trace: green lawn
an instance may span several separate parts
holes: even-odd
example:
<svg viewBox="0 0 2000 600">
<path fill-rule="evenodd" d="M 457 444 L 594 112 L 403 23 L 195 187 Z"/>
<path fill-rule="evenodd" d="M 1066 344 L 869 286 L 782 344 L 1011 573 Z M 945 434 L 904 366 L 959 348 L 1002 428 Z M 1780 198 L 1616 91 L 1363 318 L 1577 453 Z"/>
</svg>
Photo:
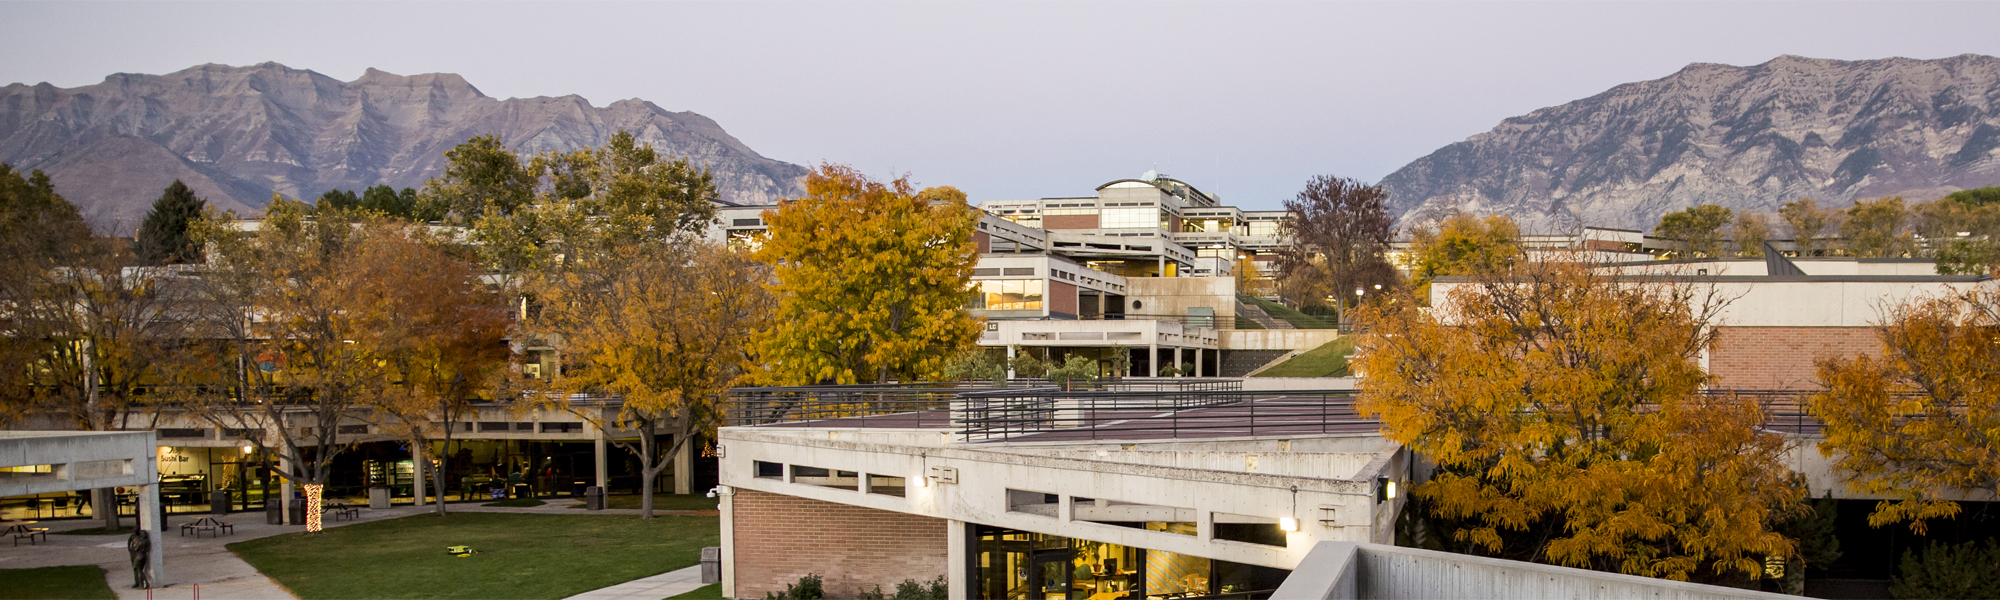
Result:
<svg viewBox="0 0 2000 600">
<path fill-rule="evenodd" d="M 0 569 L 0 595 L 0 599 L 39 599 L 56 600 L 79 599 L 115 599 L 116 595 L 108 585 L 104 572 L 95 565 L 81 565 L 23 569 Z"/>
<path fill-rule="evenodd" d="M 1259 307 L 1272 317 L 1289 322 L 1297 329 L 1337 329 L 1337 321 L 1332 317 L 1324 317 L 1308 315 L 1280 304 L 1245 294 L 1239 294 L 1239 298 L 1245 302 Z"/>
<path fill-rule="evenodd" d="M 670 597 L 664 600 L 722 600 L 721 585 L 718 581 L 718 583 L 710 584 L 682 594 Z"/>
<path fill-rule="evenodd" d="M 647 520 L 627 515 L 561 515 L 482 513 L 456 513 L 442 518 L 424 515 L 332 528 L 318 535 L 288 534 L 229 544 L 228 548 L 304 600 L 367 598 L 553 599 L 695 565 L 702 547 L 719 545 L 718 517 L 670 516 Z M 446 546 L 469 545 L 476 553 L 463 558 L 446 553 Z"/>
<path fill-rule="evenodd" d="M 1257 374 L 1256 377 L 1344 377 L 1351 375 L 1347 358 L 1354 352 L 1354 338 L 1350 336 L 1343 336 L 1297 356 Z"/>
<path fill-rule="evenodd" d="M 654 510 L 717 510 L 719 500 L 707 497 L 703 494 L 655 494 L 654 499 Z M 641 497 L 635 494 L 624 494 L 606 496 L 606 509 L 640 509 Z M 581 505 L 573 508 L 581 510 L 587 507 Z"/>
</svg>

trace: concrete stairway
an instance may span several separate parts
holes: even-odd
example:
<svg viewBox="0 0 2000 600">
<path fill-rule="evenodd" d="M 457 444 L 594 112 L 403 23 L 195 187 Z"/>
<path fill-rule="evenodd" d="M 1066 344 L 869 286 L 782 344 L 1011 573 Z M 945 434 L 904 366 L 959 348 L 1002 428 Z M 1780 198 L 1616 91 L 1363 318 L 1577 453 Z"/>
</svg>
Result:
<svg viewBox="0 0 2000 600">
<path fill-rule="evenodd" d="M 1265 366 L 1274 360 L 1292 353 L 1292 350 L 1224 350 L 1222 356 L 1221 372 L 1217 376 L 1231 378 L 1242 377 Z"/>
<path fill-rule="evenodd" d="M 1272 317 L 1260 307 L 1238 300 L 1236 305 L 1237 315 L 1248 318 L 1266 329 L 1296 329 L 1290 322 Z"/>
</svg>

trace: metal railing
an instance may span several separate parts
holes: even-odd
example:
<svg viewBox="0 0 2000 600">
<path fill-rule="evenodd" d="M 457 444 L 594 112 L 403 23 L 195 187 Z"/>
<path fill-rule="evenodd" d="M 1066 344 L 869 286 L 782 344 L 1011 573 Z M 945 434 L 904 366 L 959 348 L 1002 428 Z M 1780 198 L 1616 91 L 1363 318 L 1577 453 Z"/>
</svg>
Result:
<svg viewBox="0 0 2000 600">
<path fill-rule="evenodd" d="M 1023 389 L 960 393 L 950 412 L 962 441 L 1046 440 L 1053 441 L 1237 437 L 1242 436 L 1370 432 L 1377 430 L 1378 421 L 1358 415 L 1353 408 L 1353 391 L 1341 390 L 1244 391 L 1240 390 L 1192 391 L 1165 393 L 1061 390 L 1056 388 Z"/>
<path fill-rule="evenodd" d="M 734 388 L 723 403 L 728 426 L 786 425 L 810 422 L 825 427 L 945 428 L 954 427 L 949 413 L 955 399 L 965 394 L 1030 389 L 1061 389 L 1047 379 L 1018 378 L 1007 381 L 1005 389 L 990 381 Z M 1082 393 L 1140 394 L 1161 398 L 1183 397 L 1188 394 L 1239 391 L 1241 379 L 1209 378 L 1103 378 L 1092 381 L 1068 383 L 1067 388 Z"/>
<path fill-rule="evenodd" d="M 1356 413 L 1354 390 L 1242 390 L 1239 379 L 1129 378 L 1058 387 L 1045 380 L 1015 379 L 1005 389 L 983 382 L 737 388 L 731 391 L 725 405 L 728 425 L 950 429 L 963 441 L 1148 439 L 1371 432 L 1379 429 L 1379 421 Z M 1806 410 L 1804 401 L 1814 390 L 1710 390 L 1709 395 L 1732 395 L 1756 401 L 1764 409 L 1764 428 L 1793 434 L 1820 435 L 1825 425 Z"/>
</svg>

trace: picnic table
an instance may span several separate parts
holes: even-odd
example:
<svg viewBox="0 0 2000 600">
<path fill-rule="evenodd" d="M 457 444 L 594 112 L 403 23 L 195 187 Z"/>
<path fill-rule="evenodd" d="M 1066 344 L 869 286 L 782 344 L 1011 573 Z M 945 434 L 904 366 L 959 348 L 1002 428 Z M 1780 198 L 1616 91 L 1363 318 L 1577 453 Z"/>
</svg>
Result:
<svg viewBox="0 0 2000 600">
<path fill-rule="evenodd" d="M 13 537 L 13 545 L 18 546 L 18 542 L 22 539 L 28 539 L 32 545 L 37 544 L 35 540 L 38 535 L 42 541 L 47 541 L 48 528 L 39 528 L 29 526 L 35 521 L 25 521 L 8 526 L 4 529 L 0 529 L 0 534 Z"/>
<path fill-rule="evenodd" d="M 337 518 L 348 520 L 353 520 L 358 518 L 359 514 L 359 510 L 358 506 L 341 503 L 334 503 L 326 506 L 325 511 Z"/>
<path fill-rule="evenodd" d="M 181 535 L 185 536 L 192 532 L 198 539 L 200 531 L 207 531 L 211 533 L 212 537 L 216 537 L 225 532 L 233 534 L 233 524 L 221 521 L 212 517 L 204 517 L 192 522 L 183 524 L 181 528 Z"/>
</svg>

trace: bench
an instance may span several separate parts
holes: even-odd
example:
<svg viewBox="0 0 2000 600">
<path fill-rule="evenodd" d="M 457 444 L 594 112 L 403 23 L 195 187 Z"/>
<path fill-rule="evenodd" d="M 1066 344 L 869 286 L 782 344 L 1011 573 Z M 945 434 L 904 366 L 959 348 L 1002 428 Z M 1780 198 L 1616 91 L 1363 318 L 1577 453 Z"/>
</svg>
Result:
<svg viewBox="0 0 2000 600">
<path fill-rule="evenodd" d="M 29 540 L 31 545 L 36 545 L 36 537 L 39 536 L 42 541 L 47 541 L 48 528 L 35 528 L 24 526 L 17 526 L 9 530 L 13 538 L 13 545 L 18 546 L 19 541 L 23 539 Z"/>
</svg>

